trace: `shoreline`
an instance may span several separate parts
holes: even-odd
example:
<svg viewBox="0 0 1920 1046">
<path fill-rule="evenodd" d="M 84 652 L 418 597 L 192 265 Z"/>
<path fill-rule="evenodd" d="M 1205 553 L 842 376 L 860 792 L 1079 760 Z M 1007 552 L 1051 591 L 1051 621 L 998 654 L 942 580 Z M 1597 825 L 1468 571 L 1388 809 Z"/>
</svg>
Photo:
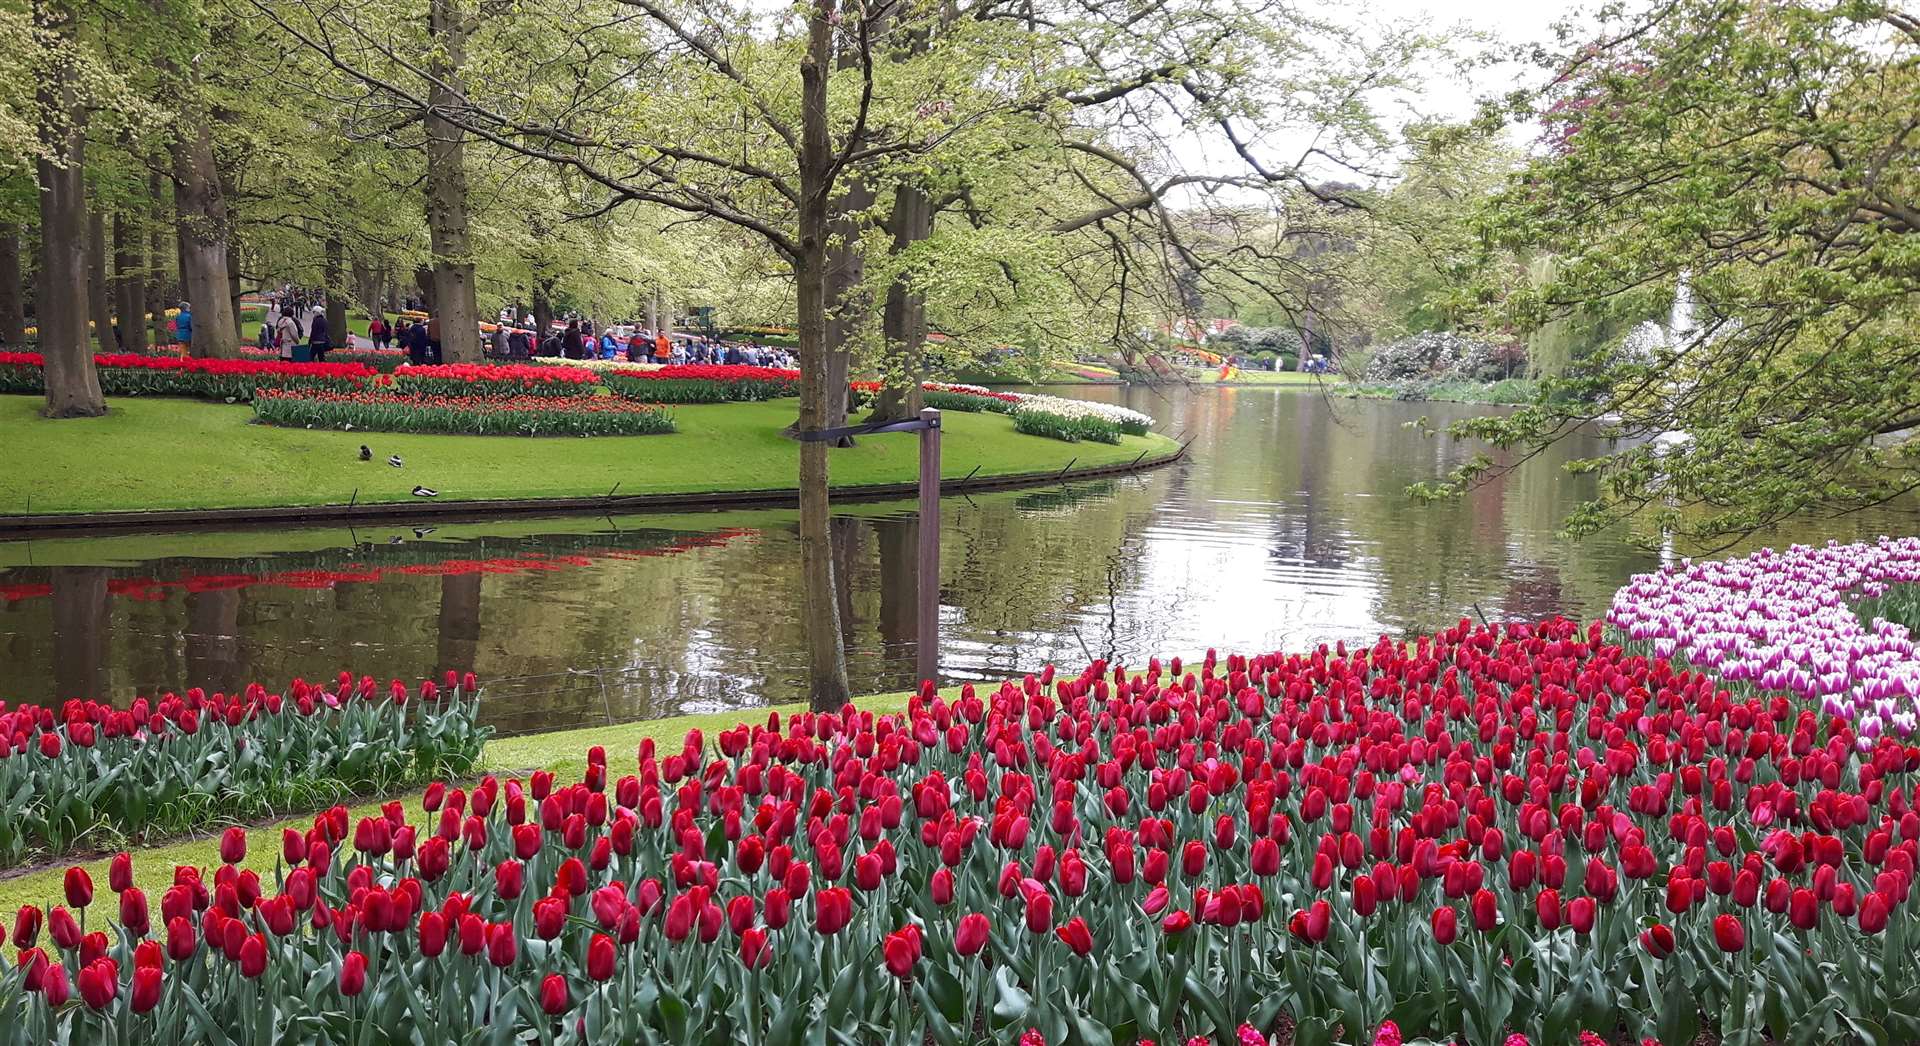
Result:
<svg viewBox="0 0 1920 1046">
<path fill-rule="evenodd" d="M 36 535 L 259 526 L 278 523 L 387 522 L 425 518 L 468 521 L 509 516 L 632 513 L 666 510 L 718 510 L 740 508 L 790 508 L 798 505 L 799 488 L 770 488 L 754 490 L 450 501 L 380 502 L 321 505 L 111 511 L 0 515 L 0 539 Z M 1145 450 L 1134 462 L 1045 471 L 982 475 L 941 480 L 941 497 L 1017 489 L 1149 471 L 1183 459 L 1187 446 L 1175 443 L 1172 451 L 1152 456 Z M 911 498 L 918 493 L 917 481 L 829 487 L 833 502 L 868 502 Z"/>
</svg>

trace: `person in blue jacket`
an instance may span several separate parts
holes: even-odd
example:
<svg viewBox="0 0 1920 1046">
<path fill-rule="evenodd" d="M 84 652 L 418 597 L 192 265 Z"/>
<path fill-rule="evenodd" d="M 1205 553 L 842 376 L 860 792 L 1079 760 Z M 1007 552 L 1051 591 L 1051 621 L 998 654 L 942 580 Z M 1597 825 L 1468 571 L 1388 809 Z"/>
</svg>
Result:
<svg viewBox="0 0 1920 1046">
<path fill-rule="evenodd" d="M 192 339 L 192 318 L 189 302 L 182 301 L 174 321 L 175 341 L 181 345 L 190 347 Z"/>
</svg>

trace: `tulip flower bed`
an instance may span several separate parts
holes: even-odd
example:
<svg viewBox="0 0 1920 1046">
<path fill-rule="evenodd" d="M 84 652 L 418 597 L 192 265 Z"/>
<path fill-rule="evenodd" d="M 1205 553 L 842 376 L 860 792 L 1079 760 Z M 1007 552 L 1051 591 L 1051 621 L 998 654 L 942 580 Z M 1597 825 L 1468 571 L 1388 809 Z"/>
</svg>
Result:
<svg viewBox="0 0 1920 1046">
<path fill-rule="evenodd" d="M 60 707 L 0 706 L 0 865 L 13 865 L 38 855 L 64 853 L 91 840 L 174 834 L 220 820 L 250 817 L 304 802 L 308 808 L 355 793 L 472 771 L 489 730 L 478 726 L 478 696 L 473 677 L 450 678 L 444 691 L 427 681 L 415 693 L 396 680 L 383 691 L 371 678 L 343 674 L 330 686 L 295 680 L 284 693 L 270 693 L 256 683 L 233 695 L 190 689 L 185 694 L 137 699 L 124 709 L 93 701 L 71 700 Z"/>
<path fill-rule="evenodd" d="M 530 365 L 488 364 L 446 364 L 398 367 L 385 380 L 395 392 L 408 395 L 463 397 L 519 397 L 538 396 L 573 398 L 591 394 L 600 381 L 599 375 L 588 371 Z"/>
<path fill-rule="evenodd" d="M 594 375 L 621 397 L 654 403 L 695 404 L 768 400 L 799 395 L 799 371 L 740 365 L 687 365 L 667 367 L 648 372 L 616 370 Z"/>
<path fill-rule="evenodd" d="M 409 357 L 403 349 L 359 349 L 337 348 L 326 353 L 326 364 L 351 363 L 362 364 L 382 373 L 390 372 L 408 363 Z M 282 360 L 280 350 L 243 346 L 241 350 L 242 358 L 252 360 Z"/>
<path fill-rule="evenodd" d="M 94 359 L 103 393 L 109 396 L 181 396 L 212 400 L 243 401 L 252 399 L 257 388 L 315 391 L 349 391 L 376 374 L 373 368 L 357 363 L 297 364 L 275 360 L 190 358 L 130 354 L 96 355 Z M 44 359 L 40 353 L 0 352 L 0 393 L 44 393 Z"/>
<path fill-rule="evenodd" d="M 521 436 L 586 436 L 645 435 L 675 432 L 673 416 L 663 407 L 596 395 L 557 396 L 540 394 L 510 396 L 484 395 L 402 394 L 366 390 L 341 393 L 309 393 L 262 390 L 253 403 L 258 421 L 288 427 L 347 429 L 371 431 Z"/>
<path fill-rule="evenodd" d="M 1853 602 L 1882 598 L 1893 588 L 1920 581 L 1920 537 L 1844 545 L 1799 546 L 1718 561 L 1681 563 L 1653 574 L 1638 575 L 1618 592 L 1606 618 L 1611 626 L 1662 656 L 1678 656 L 1727 680 L 1820 703 L 1826 714 L 1851 718 L 1863 744 L 1869 744 L 1885 730 L 1908 736 L 1920 725 L 1920 654 L 1906 625 L 1882 619 L 1863 622 Z"/>
<path fill-rule="evenodd" d="M 178 870 L 155 915 L 122 862 L 109 883 L 120 896 L 86 926 L 93 884 L 70 873 L 64 907 L 23 909 L 14 926 L 15 963 L 0 972 L 0 1023 L 27 1041 L 543 1041 L 711 1043 L 874 1042 L 1252 1042 L 1284 1025 L 1297 1044 L 1456 1034 L 1477 1045 L 1519 1034 L 1538 1042 L 1692 1042 L 1706 1028 L 1727 1043 L 1920 1040 L 1920 984 L 1912 900 L 1920 817 L 1911 802 L 1920 752 L 1885 736 L 1863 751 L 1848 725 L 1778 695 L 1732 695 L 1709 677 L 1608 643 L 1600 628 L 1557 620 L 1298 653 L 1035 676 L 950 700 L 924 689 L 903 715 L 801 714 L 616 758 L 592 749 L 581 781 L 483 779 L 471 792 L 434 784 L 413 813 L 397 803 L 353 825 L 342 808 L 286 835 L 270 882 L 234 867 Z"/>
</svg>

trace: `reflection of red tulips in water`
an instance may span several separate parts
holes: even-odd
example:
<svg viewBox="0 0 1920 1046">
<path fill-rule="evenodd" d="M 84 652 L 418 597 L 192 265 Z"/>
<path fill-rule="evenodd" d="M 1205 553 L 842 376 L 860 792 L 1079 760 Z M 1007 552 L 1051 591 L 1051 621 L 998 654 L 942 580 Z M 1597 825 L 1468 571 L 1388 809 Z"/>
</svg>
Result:
<svg viewBox="0 0 1920 1046">
<path fill-rule="evenodd" d="M 177 579 L 111 578 L 107 585 L 109 594 L 141 601 L 162 601 L 175 592 L 191 593 L 260 587 L 327 590 L 342 584 L 376 583 L 390 577 L 489 574 L 506 575 L 548 573 L 594 565 L 601 560 L 638 560 L 721 546 L 738 537 L 758 533 L 752 528 L 724 528 L 710 532 L 675 535 L 667 544 L 637 548 L 585 549 L 559 556 L 532 552 L 515 557 L 468 558 L 455 556 L 438 562 L 383 566 L 351 564 L 339 570 L 293 570 L 256 574 L 196 574 Z M 46 583 L 0 585 L 0 602 L 50 597 L 53 587 Z"/>
<path fill-rule="evenodd" d="M 160 1021 L 235 1023 L 267 997 L 281 1020 L 314 1019 L 346 1036 L 399 1021 L 432 1039 L 465 1039 L 496 1018 L 512 1033 L 611 1040 L 764 1041 L 817 1022 L 866 1038 L 1255 1041 L 1281 1023 L 1361 1042 L 1380 1032 L 1538 1041 L 1691 1040 L 1705 1026 L 1732 1042 L 1786 1034 L 1836 1042 L 1869 1020 L 1897 1042 L 1920 1036 L 1893 985 L 1920 979 L 1907 939 L 1920 826 L 1912 798 L 1920 752 L 1885 737 L 1861 751 L 1848 727 L 1781 698 L 1730 693 L 1708 677 L 1608 645 L 1598 631 L 1551 621 L 1287 655 L 1038 675 L 954 698 L 923 691 L 900 717 L 857 712 L 779 717 L 661 750 L 647 740 L 631 762 L 595 750 L 580 781 L 497 779 L 431 788 L 417 810 L 388 807 L 357 824 L 335 809 L 265 853 L 176 881 L 164 900 L 163 976 L 143 987 L 130 954 L 142 935 L 70 949 L 29 915 L 14 930 L 69 966 L 39 962 L 33 986 L 0 1003 L 29 1037 L 77 1041 L 136 1026 L 135 997 Z M 55 1024 L 56 968 L 75 972 L 85 1005 Z M 288 865 L 278 887 L 244 870 L 248 859 Z M 75 911 L 93 901 L 77 875 L 66 892 Z M 123 915 L 132 874 L 114 873 Z M 482 1005 L 441 1007 L 448 994 Z"/>
</svg>

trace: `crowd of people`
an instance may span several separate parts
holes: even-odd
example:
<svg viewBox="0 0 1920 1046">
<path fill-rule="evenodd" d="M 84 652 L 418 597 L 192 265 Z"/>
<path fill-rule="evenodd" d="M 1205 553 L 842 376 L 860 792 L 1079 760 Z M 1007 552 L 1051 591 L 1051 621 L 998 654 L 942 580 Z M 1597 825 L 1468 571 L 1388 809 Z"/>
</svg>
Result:
<svg viewBox="0 0 1920 1046">
<path fill-rule="evenodd" d="M 498 322 L 482 335 L 486 355 L 504 360 L 555 357 L 579 360 L 621 360 L 666 366 L 696 364 L 794 368 L 793 352 L 752 342 L 730 343 L 711 336 L 646 329 L 630 323 L 601 327 L 598 336 L 591 318 L 569 318 L 564 328 L 556 328 L 539 337 L 533 317 L 502 309 Z M 268 295 L 266 316 L 257 333 L 259 348 L 277 351 L 283 358 L 322 361 L 333 347 L 353 345 L 350 333 L 329 330 L 324 295 L 307 295 L 290 285 Z M 383 314 L 371 317 L 367 336 L 376 350 L 403 349 L 413 365 L 428 365 L 444 361 L 438 319 L 413 320 L 404 313 L 390 321 Z M 183 309 L 180 326 L 191 322 Z"/>
<path fill-rule="evenodd" d="M 792 354 L 781 349 L 750 343 L 726 343 L 709 336 L 648 329 L 627 325 L 603 327 L 596 337 L 590 320 L 570 320 L 564 329 L 550 332 L 535 346 L 527 329 L 496 330 L 493 347 L 495 354 L 518 359 L 527 354 L 581 360 L 595 359 L 653 363 L 663 366 L 695 364 L 720 364 L 790 368 L 794 365 Z"/>
</svg>

